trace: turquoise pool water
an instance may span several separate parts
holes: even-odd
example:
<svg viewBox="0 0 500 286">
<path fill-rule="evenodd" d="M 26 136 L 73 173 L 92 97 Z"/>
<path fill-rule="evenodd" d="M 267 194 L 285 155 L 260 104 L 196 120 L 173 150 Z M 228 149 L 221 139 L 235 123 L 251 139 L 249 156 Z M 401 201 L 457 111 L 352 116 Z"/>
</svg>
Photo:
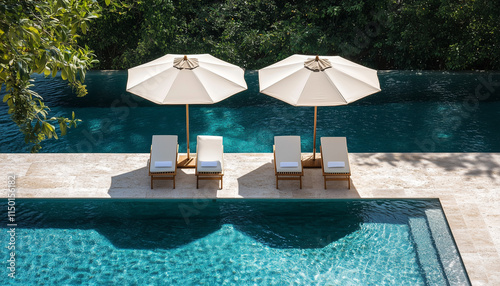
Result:
<svg viewBox="0 0 500 286">
<path fill-rule="evenodd" d="M 346 136 L 350 152 L 500 152 L 500 133 L 497 125 L 500 114 L 500 72 L 459 72 L 378 71 L 382 92 L 372 95 L 346 106 L 318 108 L 318 136 Z M 134 153 L 149 152 L 152 134 L 179 134 L 180 152 L 186 152 L 185 106 L 159 106 L 125 92 L 127 71 L 90 71 L 87 76 L 88 96 L 78 99 L 61 79 L 35 77 L 35 88 L 45 99 L 47 104 L 57 116 L 70 116 L 72 111 L 83 120 L 80 127 L 61 139 L 48 141 L 41 152 L 118 153 Z M 259 93 L 257 71 L 246 71 L 246 79 L 249 89 L 214 105 L 194 105 L 190 107 L 190 141 L 194 152 L 197 135 L 224 135 L 225 153 L 272 152 L 273 137 L 277 135 L 301 135 L 303 152 L 312 152 L 313 122 L 314 107 L 296 107 Z M 28 152 L 23 139 L 6 113 L 6 105 L 0 103 L 0 152 Z"/>
<path fill-rule="evenodd" d="M 4 275 L 0 276 L 0 284 L 5 285 L 194 285 L 470 285 L 469 281 L 438 200 L 112 200 L 17 199 L 16 204 L 16 279 L 11 279 Z M 6 248 L 10 235 L 5 227 L 7 214 L 3 211 L 3 228 L 0 235 L 5 261 L 9 254 Z M 1 209 L 6 211 L 7 203 L 1 202 Z"/>
</svg>

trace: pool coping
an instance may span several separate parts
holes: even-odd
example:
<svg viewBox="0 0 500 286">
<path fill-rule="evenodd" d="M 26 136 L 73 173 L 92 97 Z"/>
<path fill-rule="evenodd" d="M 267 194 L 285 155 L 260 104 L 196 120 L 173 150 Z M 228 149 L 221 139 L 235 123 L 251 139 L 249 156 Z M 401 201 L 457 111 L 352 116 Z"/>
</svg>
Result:
<svg viewBox="0 0 500 286">
<path fill-rule="evenodd" d="M 348 190 L 346 181 L 328 182 L 328 189 L 324 190 L 321 169 L 305 169 L 302 190 L 296 181 L 280 181 L 280 190 L 275 189 L 272 153 L 224 153 L 225 166 L 224 189 L 218 190 L 217 181 L 200 181 L 200 189 L 196 191 L 196 181 L 193 169 L 179 169 L 174 191 L 170 181 L 155 181 L 155 188 L 151 191 L 146 166 L 149 153 L 89 153 L 79 154 L 53 153 L 31 154 L 0 154 L 0 168 L 4 170 L 5 182 L 8 174 L 16 174 L 15 186 L 17 198 L 103 198 L 192 199 L 194 204 L 197 199 L 213 198 L 280 199 L 353 199 L 357 198 L 408 199 L 436 198 L 440 201 L 469 276 L 473 285 L 500 285 L 500 197 L 500 153 L 350 153 L 351 177 L 352 187 Z M 2 189 L 0 197 L 6 198 L 8 189 Z"/>
</svg>

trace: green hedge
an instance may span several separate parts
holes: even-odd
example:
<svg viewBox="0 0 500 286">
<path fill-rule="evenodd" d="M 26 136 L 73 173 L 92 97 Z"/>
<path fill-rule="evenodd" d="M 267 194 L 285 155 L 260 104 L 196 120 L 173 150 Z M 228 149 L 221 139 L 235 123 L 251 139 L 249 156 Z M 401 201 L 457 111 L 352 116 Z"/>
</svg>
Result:
<svg viewBox="0 0 500 286">
<path fill-rule="evenodd" d="M 100 62 L 94 69 L 125 69 L 148 61 L 168 53 L 208 53 L 248 69 L 258 69 L 296 53 L 304 54 L 339 55 L 376 69 L 443 69 L 447 70 L 500 69 L 500 33 L 499 28 L 500 2 L 489 0 L 456 1 L 452 0 L 374 0 L 274 1 L 270 0 L 254 1 L 233 0 L 221 1 L 177 1 L 159 0 L 137 1 L 115 1 L 109 6 L 103 5 L 102 17 L 92 22 L 88 32 L 80 41 L 94 50 Z"/>
</svg>

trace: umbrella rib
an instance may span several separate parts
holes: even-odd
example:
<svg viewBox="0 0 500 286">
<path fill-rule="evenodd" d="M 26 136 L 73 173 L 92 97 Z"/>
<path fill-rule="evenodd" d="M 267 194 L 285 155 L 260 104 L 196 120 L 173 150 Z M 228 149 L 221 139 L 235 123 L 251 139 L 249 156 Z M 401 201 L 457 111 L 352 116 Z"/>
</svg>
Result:
<svg viewBox="0 0 500 286">
<path fill-rule="evenodd" d="M 261 69 L 259 70 L 268 70 L 281 68 L 297 65 L 297 63 L 293 62 L 294 63 L 290 63 L 281 65 L 276 65 L 274 64 Z"/>
<path fill-rule="evenodd" d="M 205 88 L 205 92 L 207 95 L 207 96 L 210 100 L 211 103 L 212 101 L 212 104 L 215 103 L 214 101 L 207 91 L 205 87 L 205 86 L 196 73 L 193 73 L 196 79 L 197 79 L 201 86 L 203 86 Z"/>
<path fill-rule="evenodd" d="M 300 98 L 304 91 L 307 85 L 305 83 L 302 87 L 302 89 L 299 94 L 299 98 L 298 98 L 296 103 L 298 103 L 298 99 Z M 312 74 L 313 73 L 308 73 L 308 76 L 306 81 L 304 82 L 307 82 Z"/>
<path fill-rule="evenodd" d="M 368 84 L 365 82 L 353 77 L 350 75 L 337 69 L 334 70 L 340 72 L 345 75 L 346 75 L 350 78 L 366 86 L 372 87 L 373 88 L 377 88 L 372 85 Z M 337 91 L 346 103 L 348 103 L 348 102 L 344 96 L 339 90 L 336 85 L 332 80 L 330 76 L 327 76 L 327 77 L 331 84 Z M 380 87 L 376 89 L 378 90 L 368 94 L 364 95 L 366 96 L 381 91 Z"/>
<path fill-rule="evenodd" d="M 248 87 L 243 86 L 236 82 L 230 80 L 223 76 L 222 76 L 219 74 L 208 69 L 204 68 L 203 69 L 201 66 L 198 68 L 201 68 L 205 71 L 217 76 L 222 79 L 226 81 L 227 82 L 233 83 L 243 88 L 247 89 Z M 198 79 L 198 77 L 196 74 L 196 78 Z M 222 66 L 224 65 L 219 65 Z"/>
<path fill-rule="evenodd" d="M 275 82 L 265 88 L 264 89 L 264 90 L 272 86 L 273 86 L 280 81 L 281 81 L 293 75 L 302 69 L 302 67 L 297 67 L 292 70 L 285 76 L 279 76 L 279 79 L 274 81 Z M 260 72 L 264 70 L 267 72 L 267 71 L 277 69 L 279 68 L 280 69 L 287 66 L 293 66 L 297 64 L 289 64 L 287 65 L 272 67 L 266 67 L 260 70 L 259 71 L 259 78 L 260 76 Z M 260 84 L 260 79 L 259 81 L 259 86 Z"/>
<path fill-rule="evenodd" d="M 228 64 L 233 67 L 236 68 L 240 68 L 241 70 L 241 68 L 237 66 L 230 63 L 225 62 L 226 64 L 226 65 L 215 62 L 209 62 L 201 61 L 200 64 L 202 64 L 218 66 L 222 67 L 227 68 L 227 64 Z"/>
<path fill-rule="evenodd" d="M 147 79 L 136 83 L 136 84 L 129 87 L 127 87 L 127 91 L 139 85 L 153 77 L 158 75 L 169 70 L 168 66 L 167 68 L 164 69 L 147 78 Z M 148 68 L 150 66 L 145 67 L 138 69 L 134 69 L 137 71 L 139 71 L 144 68 Z M 159 64 L 158 64 L 154 66 L 161 65 Z"/>
<path fill-rule="evenodd" d="M 344 101 L 345 102 L 347 103 L 347 101 L 344 96 L 337 87 L 330 77 L 331 76 L 326 75 L 328 76 L 326 76 L 328 80 L 331 84 L 331 86 L 333 86 L 337 92 L 342 98 Z"/>
<path fill-rule="evenodd" d="M 356 78 L 349 74 L 339 69 L 334 68 L 332 69 L 343 74 L 349 77 L 350 78 L 362 83 L 367 86 L 373 87 L 379 89 L 379 91 L 382 90 L 378 87 L 376 87 L 372 85 L 360 80 L 357 78 Z"/>
<path fill-rule="evenodd" d="M 265 90 L 270 88 L 271 87 L 272 87 L 279 83 L 279 82 L 292 76 L 296 74 L 295 73 L 300 71 L 302 69 L 300 68 L 295 71 L 294 71 L 283 77 L 280 77 L 280 79 L 275 81 L 274 83 L 261 90 L 260 91 L 260 92 L 265 93 Z"/>
<path fill-rule="evenodd" d="M 128 69 L 131 70 L 140 70 L 146 68 L 150 68 L 152 67 L 165 65 L 167 69 L 173 67 L 173 60 L 157 61 L 161 58 L 145 63 L 141 65 Z M 155 62 L 156 61 L 158 62 Z"/>
<path fill-rule="evenodd" d="M 164 94 L 163 98 L 162 96 L 162 101 L 164 101 L 168 96 L 170 90 L 174 84 L 174 83 L 179 76 L 180 74 L 180 72 L 177 72 L 172 76 L 173 78 L 171 82 L 171 85 L 166 87 L 164 88 L 166 88 Z M 163 104 L 162 102 L 161 104 Z"/>
</svg>

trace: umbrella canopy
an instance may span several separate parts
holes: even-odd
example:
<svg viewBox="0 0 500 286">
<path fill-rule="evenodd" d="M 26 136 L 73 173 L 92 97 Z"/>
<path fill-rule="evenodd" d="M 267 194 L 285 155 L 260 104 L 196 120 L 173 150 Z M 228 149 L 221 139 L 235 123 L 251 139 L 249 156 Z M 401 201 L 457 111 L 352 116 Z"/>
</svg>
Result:
<svg viewBox="0 0 500 286">
<path fill-rule="evenodd" d="M 187 155 L 189 160 L 189 117 L 188 108 L 189 104 L 212 104 L 221 101 L 234 94 L 247 89 L 247 85 L 244 79 L 244 69 L 216 58 L 208 54 L 179 55 L 173 54 L 168 54 L 153 61 L 132 68 L 128 70 L 127 91 L 142 97 L 158 104 L 186 104 L 186 110 L 187 142 Z"/>
<path fill-rule="evenodd" d="M 325 56 L 293 55 L 281 61 L 259 70 L 259 78 L 260 92 L 296 106 L 315 106 L 314 124 L 313 159 L 315 159 L 316 145 L 316 128 L 317 106 L 330 106 L 345 105 L 381 90 L 376 70 L 371 69 L 355 63 L 338 56 Z"/>
</svg>

